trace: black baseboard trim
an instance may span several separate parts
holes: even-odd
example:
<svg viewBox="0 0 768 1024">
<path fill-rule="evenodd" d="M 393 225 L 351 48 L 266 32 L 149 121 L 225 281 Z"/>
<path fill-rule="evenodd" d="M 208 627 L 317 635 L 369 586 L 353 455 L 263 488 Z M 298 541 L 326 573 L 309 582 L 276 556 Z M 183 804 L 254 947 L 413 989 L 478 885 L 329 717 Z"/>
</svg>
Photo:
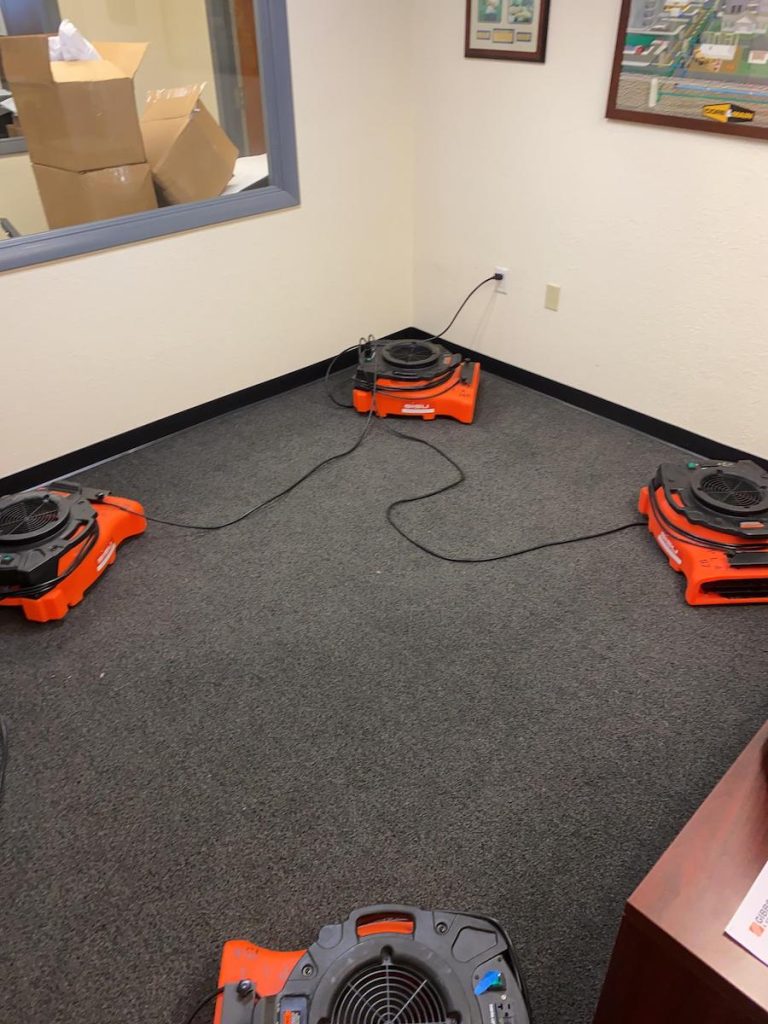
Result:
<svg viewBox="0 0 768 1024">
<path fill-rule="evenodd" d="M 768 460 L 721 443 L 709 438 L 580 390 L 448 341 L 443 339 L 447 348 L 479 361 L 484 369 L 503 378 L 644 433 L 708 459 L 727 461 L 750 459 L 768 470 Z M 412 327 L 399 332 L 397 337 L 414 337 L 424 339 L 432 337 L 428 332 Z"/>
<path fill-rule="evenodd" d="M 324 360 L 295 371 L 149 423 L 30 468 L 0 479 L 0 494 L 11 494 L 48 481 L 69 476 L 88 466 L 110 459 L 179 431 L 320 379 L 325 373 L 330 360 Z M 750 459 L 768 470 L 768 460 L 743 451 L 516 366 L 445 340 L 448 348 L 480 361 L 484 369 L 503 378 L 587 411 L 632 428 L 706 458 L 727 461 Z M 393 339 L 414 337 L 424 339 L 432 336 L 428 333 L 414 326 L 386 335 Z M 336 370 L 354 365 L 355 353 L 350 352 L 337 359 Z"/>
<path fill-rule="evenodd" d="M 53 480 L 67 477 L 97 463 L 105 461 L 205 421 L 258 402 L 322 378 L 329 364 L 329 359 L 314 364 L 160 419 L 0 479 L 0 495 L 15 493 Z M 351 352 L 338 358 L 336 368 L 341 369 L 352 366 L 355 360 L 355 353 Z"/>
</svg>

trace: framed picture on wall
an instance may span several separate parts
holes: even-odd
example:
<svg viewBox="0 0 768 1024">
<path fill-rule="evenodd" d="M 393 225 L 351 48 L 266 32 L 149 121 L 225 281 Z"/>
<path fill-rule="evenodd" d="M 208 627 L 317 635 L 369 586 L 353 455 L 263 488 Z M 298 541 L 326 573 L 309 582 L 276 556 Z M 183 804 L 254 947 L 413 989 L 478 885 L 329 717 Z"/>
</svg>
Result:
<svg viewBox="0 0 768 1024">
<path fill-rule="evenodd" d="M 749 137 L 768 138 L 768 0 L 622 0 L 617 42 L 607 112 L 609 118 Z"/>
<path fill-rule="evenodd" d="M 467 0 L 465 57 L 519 60 L 544 62 L 545 57 L 549 7 L 549 0 Z"/>
</svg>

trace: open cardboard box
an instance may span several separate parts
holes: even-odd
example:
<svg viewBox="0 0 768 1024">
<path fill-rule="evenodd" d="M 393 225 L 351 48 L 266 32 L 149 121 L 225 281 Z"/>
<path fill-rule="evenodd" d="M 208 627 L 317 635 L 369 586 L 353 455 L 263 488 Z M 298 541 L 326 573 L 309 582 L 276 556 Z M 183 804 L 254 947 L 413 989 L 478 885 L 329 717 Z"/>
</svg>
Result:
<svg viewBox="0 0 768 1024">
<path fill-rule="evenodd" d="M 140 125 L 132 80 L 147 50 L 147 43 L 94 42 L 100 61 L 50 61 L 47 35 L 0 37 L 0 53 L 34 168 L 38 187 L 50 227 L 55 228 L 155 209 L 158 201 L 149 174 L 149 163 L 157 192 L 165 204 L 192 202 L 220 196 L 231 177 L 238 151 L 199 99 L 204 85 L 151 92 Z"/>
<path fill-rule="evenodd" d="M 230 180 L 238 154 L 237 149 L 200 100 L 204 85 L 151 91 L 148 95 L 147 104 L 141 118 L 141 129 L 148 161 L 151 167 L 161 202 L 167 204 L 194 202 L 219 196 Z"/>
<path fill-rule="evenodd" d="M 41 165 L 32 165 L 49 227 L 53 229 L 138 213 L 156 208 L 157 204 L 150 168 L 146 162 L 83 172 L 73 172 Z"/>
<path fill-rule="evenodd" d="M 47 35 L 0 37 L 0 48 L 5 76 L 13 95 L 32 162 L 64 170 L 79 172 L 146 162 L 135 100 L 133 78 L 145 54 L 148 43 L 99 42 L 94 45 L 102 59 L 90 61 L 50 61 Z"/>
</svg>

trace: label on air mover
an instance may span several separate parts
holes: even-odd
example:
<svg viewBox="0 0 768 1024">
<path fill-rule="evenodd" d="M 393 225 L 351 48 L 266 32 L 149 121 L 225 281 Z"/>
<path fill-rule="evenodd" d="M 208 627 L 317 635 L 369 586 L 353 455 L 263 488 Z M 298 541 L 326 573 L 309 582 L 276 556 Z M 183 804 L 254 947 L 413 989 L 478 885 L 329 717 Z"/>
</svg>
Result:
<svg viewBox="0 0 768 1024">
<path fill-rule="evenodd" d="M 108 565 L 109 561 L 116 550 L 116 545 L 114 542 L 110 542 L 103 552 L 100 555 L 97 561 L 97 571 L 100 572 Z"/>
<path fill-rule="evenodd" d="M 661 531 L 656 538 L 658 544 L 667 555 L 671 559 L 677 564 L 682 564 L 682 559 L 677 549 L 665 532 Z"/>
<path fill-rule="evenodd" d="M 431 414 L 435 412 L 434 408 L 426 404 L 412 403 L 405 403 L 402 408 L 402 412 L 405 414 L 420 415 L 427 414 Z"/>
<path fill-rule="evenodd" d="M 297 996 L 293 997 L 284 997 L 280 999 L 277 1020 L 277 1024 L 306 1024 L 308 1015 L 308 1001 L 306 997 L 302 996 Z"/>
</svg>

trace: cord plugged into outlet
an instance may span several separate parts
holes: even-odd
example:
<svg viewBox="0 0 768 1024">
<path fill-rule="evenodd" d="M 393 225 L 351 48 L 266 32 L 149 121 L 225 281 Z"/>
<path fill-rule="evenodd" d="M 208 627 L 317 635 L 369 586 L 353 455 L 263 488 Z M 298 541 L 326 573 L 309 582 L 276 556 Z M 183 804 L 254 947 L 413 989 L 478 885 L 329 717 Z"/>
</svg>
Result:
<svg viewBox="0 0 768 1024">
<path fill-rule="evenodd" d="M 498 266 L 495 268 L 494 279 L 496 282 L 495 292 L 501 294 L 508 294 L 508 288 L 509 272 L 508 268 Z"/>
</svg>

